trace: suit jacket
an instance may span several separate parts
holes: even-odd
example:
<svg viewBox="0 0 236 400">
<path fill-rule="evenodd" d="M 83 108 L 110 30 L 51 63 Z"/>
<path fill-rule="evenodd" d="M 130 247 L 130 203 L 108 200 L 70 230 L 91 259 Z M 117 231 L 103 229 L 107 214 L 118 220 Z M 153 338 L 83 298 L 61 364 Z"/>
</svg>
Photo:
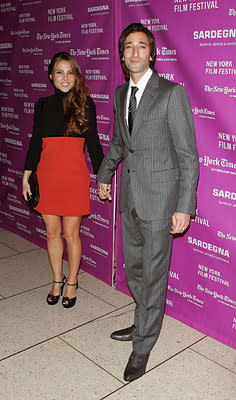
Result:
<svg viewBox="0 0 236 400">
<path fill-rule="evenodd" d="M 182 86 L 167 80 L 153 73 L 148 82 L 139 103 L 133 125 L 132 135 L 130 135 L 125 117 L 128 83 L 116 88 L 114 94 L 114 110 L 115 116 L 113 137 L 108 151 L 101 165 L 96 179 L 102 183 L 111 183 L 113 175 L 119 163 L 123 160 L 120 191 L 120 213 L 126 210 L 127 188 L 129 182 L 136 213 L 140 218 L 146 220 L 168 218 L 172 216 L 175 211 L 194 215 L 196 206 L 196 192 L 199 170 L 198 156 L 191 108 L 187 92 Z"/>
</svg>

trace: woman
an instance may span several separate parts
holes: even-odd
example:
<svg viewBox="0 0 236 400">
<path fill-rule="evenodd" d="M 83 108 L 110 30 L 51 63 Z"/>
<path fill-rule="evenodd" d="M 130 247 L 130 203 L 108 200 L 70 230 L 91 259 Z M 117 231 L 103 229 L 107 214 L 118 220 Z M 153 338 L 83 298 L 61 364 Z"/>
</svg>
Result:
<svg viewBox="0 0 236 400">
<path fill-rule="evenodd" d="M 76 300 L 76 291 L 78 287 L 78 273 L 82 253 L 81 240 L 79 235 L 82 216 L 90 213 L 90 198 L 89 194 L 90 176 L 84 157 L 84 147 L 86 143 L 95 174 L 96 174 L 103 158 L 103 152 L 98 138 L 96 122 L 96 111 L 94 103 L 89 94 L 89 89 L 82 76 L 80 68 L 76 60 L 66 52 L 61 52 L 54 56 L 48 68 L 48 75 L 55 88 L 55 94 L 45 98 L 40 98 L 35 105 L 34 116 L 34 127 L 25 162 L 23 180 L 23 195 L 26 201 L 31 194 L 28 180 L 32 171 L 36 171 L 39 183 L 40 199 L 35 209 L 40 212 L 46 228 L 48 253 L 53 274 L 53 286 L 47 297 L 47 304 L 52 305 L 57 303 L 66 284 L 65 294 L 62 300 L 63 307 L 67 308 L 74 307 Z M 62 230 L 62 225 L 68 252 L 69 272 L 68 279 L 63 274 L 63 254 L 64 248 L 61 234 Z"/>
</svg>

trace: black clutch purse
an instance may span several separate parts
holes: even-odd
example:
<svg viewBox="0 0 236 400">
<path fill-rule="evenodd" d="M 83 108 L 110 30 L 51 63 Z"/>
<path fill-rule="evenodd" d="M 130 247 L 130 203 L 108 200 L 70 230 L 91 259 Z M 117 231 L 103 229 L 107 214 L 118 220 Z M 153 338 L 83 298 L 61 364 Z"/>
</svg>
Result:
<svg viewBox="0 0 236 400">
<path fill-rule="evenodd" d="M 32 172 L 30 176 L 29 177 L 28 181 L 31 191 L 32 195 L 30 196 L 28 196 L 27 205 L 31 208 L 33 208 L 37 206 L 39 201 L 40 196 L 39 193 L 39 188 L 37 176 L 36 172 Z"/>
</svg>

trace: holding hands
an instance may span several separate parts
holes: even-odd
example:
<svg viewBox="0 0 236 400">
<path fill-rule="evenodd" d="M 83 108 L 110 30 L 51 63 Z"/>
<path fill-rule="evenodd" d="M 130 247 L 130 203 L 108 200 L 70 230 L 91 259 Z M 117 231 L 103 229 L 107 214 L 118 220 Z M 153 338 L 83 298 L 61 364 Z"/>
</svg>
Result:
<svg viewBox="0 0 236 400">
<path fill-rule="evenodd" d="M 190 215 L 185 213 L 175 212 L 172 217 L 172 224 L 170 232 L 172 235 L 182 233 L 188 228 L 190 221 Z M 107 184 L 101 183 L 99 181 L 98 186 L 98 190 L 97 188 L 98 195 L 101 200 L 107 200 L 107 198 L 110 202 L 112 200 L 111 193 L 111 184 Z"/>
<path fill-rule="evenodd" d="M 98 186 L 98 190 L 97 188 L 98 195 L 101 200 L 105 200 L 107 199 L 111 201 L 112 200 L 111 193 L 111 184 L 107 184 L 101 183 L 99 181 Z"/>
</svg>

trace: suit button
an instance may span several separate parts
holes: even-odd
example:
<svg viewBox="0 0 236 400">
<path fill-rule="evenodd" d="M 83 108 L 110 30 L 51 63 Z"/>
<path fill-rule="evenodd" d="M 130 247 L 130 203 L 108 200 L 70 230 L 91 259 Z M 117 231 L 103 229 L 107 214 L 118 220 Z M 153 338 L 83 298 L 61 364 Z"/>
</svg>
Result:
<svg viewBox="0 0 236 400">
<path fill-rule="evenodd" d="M 130 169 L 127 170 L 128 174 L 130 173 Z"/>
<path fill-rule="evenodd" d="M 129 152 L 132 153 L 135 151 L 133 149 L 129 149 Z"/>
</svg>

